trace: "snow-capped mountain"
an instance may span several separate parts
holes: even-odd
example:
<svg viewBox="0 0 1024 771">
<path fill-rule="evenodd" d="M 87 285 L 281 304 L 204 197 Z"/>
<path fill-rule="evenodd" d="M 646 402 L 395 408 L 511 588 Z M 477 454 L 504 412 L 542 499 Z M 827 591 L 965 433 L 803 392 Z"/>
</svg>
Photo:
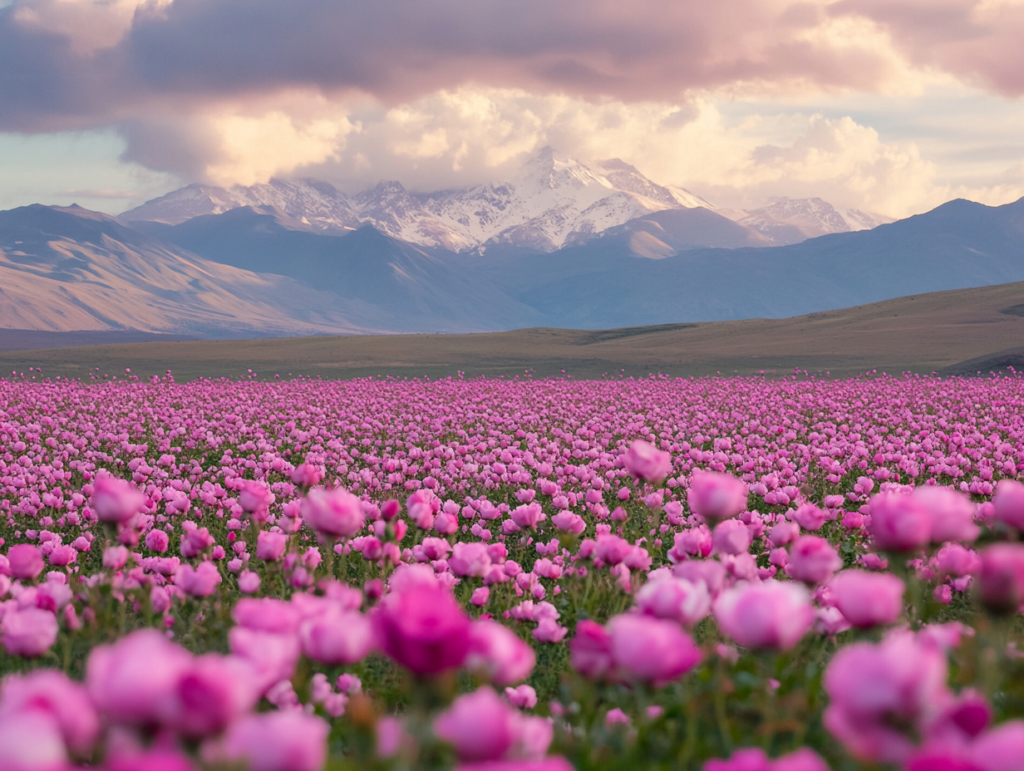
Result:
<svg viewBox="0 0 1024 771">
<path fill-rule="evenodd" d="M 328 232 L 345 232 L 359 226 L 360 220 L 347 196 L 326 182 L 310 179 L 304 179 L 293 182 L 272 178 L 269 183 L 249 187 L 237 185 L 230 188 L 193 184 L 147 202 L 141 206 L 123 213 L 118 217 L 125 222 L 150 221 L 174 225 L 201 216 L 222 213 L 247 206 L 260 207 L 273 207 L 282 211 L 290 218 L 313 229 Z"/>
<path fill-rule="evenodd" d="M 152 221 L 175 225 L 199 216 L 217 214 L 248 206 L 280 210 L 299 227 L 318 232 L 340 234 L 369 223 L 385 234 L 416 245 L 462 252 L 486 249 L 493 245 L 510 245 L 546 252 L 586 240 L 635 219 L 661 211 L 698 208 L 713 210 L 766 237 L 765 245 L 787 245 L 825 234 L 873 228 L 892 219 L 851 209 L 841 212 L 820 198 L 796 199 L 778 198 L 762 209 L 750 210 L 718 210 L 705 200 L 683 188 L 657 184 L 620 159 L 586 162 L 565 156 L 547 146 L 529 157 L 513 180 L 427 193 L 409 192 L 398 181 L 383 181 L 373 188 L 350 196 L 315 178 L 292 181 L 272 179 L 270 183 L 226 188 L 193 184 L 146 203 L 121 215 L 123 222 Z"/>
<path fill-rule="evenodd" d="M 121 215 L 124 221 L 155 221 L 174 225 L 202 215 L 217 214 L 245 206 L 274 207 L 299 223 L 323 232 L 342 232 L 367 222 L 386 234 L 422 246 L 440 247 L 459 252 L 502 243 L 549 252 L 644 215 L 669 209 L 714 207 L 683 188 L 661 186 L 651 181 L 632 166 L 618 159 L 587 163 L 569 158 L 546 146 L 530 158 L 514 180 L 430 193 L 409 192 L 397 181 L 388 181 L 350 197 L 325 182 L 309 179 L 292 182 L 275 179 L 266 184 L 226 188 L 192 185 L 148 202 Z"/>
<path fill-rule="evenodd" d="M 842 213 L 820 198 L 792 199 L 783 197 L 773 199 L 769 206 L 753 210 L 718 210 L 725 216 L 768 237 L 774 245 L 788 245 L 831 233 L 847 232 L 871 229 L 894 219 L 875 214 L 871 214 L 855 209 L 848 209 Z"/>
</svg>

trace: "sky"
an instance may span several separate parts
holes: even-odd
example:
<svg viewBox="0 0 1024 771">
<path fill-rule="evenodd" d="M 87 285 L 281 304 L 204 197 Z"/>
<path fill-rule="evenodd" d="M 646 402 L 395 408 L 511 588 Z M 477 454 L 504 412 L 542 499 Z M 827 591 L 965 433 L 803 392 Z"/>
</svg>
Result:
<svg viewBox="0 0 1024 771">
<path fill-rule="evenodd" d="M 511 178 L 527 155 L 546 145 L 581 159 L 622 158 L 659 183 L 683 186 L 722 208 L 755 208 L 778 196 L 823 198 L 836 205 L 902 218 L 959 197 L 999 206 L 1024 195 L 1024 0 L 457 0 L 0 0 L 0 207 L 74 203 L 115 214 L 188 183 L 253 184 L 277 177 L 316 177 L 352 193 L 389 178 L 423 191 Z"/>
</svg>

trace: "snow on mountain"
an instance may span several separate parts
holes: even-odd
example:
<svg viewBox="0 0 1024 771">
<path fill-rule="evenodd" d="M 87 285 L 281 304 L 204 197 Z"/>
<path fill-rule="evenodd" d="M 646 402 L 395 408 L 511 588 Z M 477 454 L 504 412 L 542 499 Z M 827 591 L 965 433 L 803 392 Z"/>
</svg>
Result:
<svg viewBox="0 0 1024 771">
<path fill-rule="evenodd" d="M 192 185 L 146 203 L 121 215 L 124 221 L 155 221 L 175 225 L 198 216 L 220 213 L 245 206 L 277 208 L 296 221 L 323 232 L 341 232 L 367 222 L 388 235 L 422 246 L 441 247 L 460 252 L 495 244 L 508 244 L 549 251 L 643 215 L 668 209 L 714 207 L 684 189 L 659 186 L 628 164 L 617 159 L 588 163 L 566 157 L 547 146 L 528 159 L 514 180 L 430 193 L 409 192 L 397 181 L 388 181 L 350 197 L 324 182 L 308 179 L 291 182 L 275 179 L 266 184 L 226 188 Z"/>
<path fill-rule="evenodd" d="M 329 232 L 344 232 L 358 227 L 360 221 L 347 197 L 328 183 L 311 179 L 304 179 L 293 182 L 273 179 L 268 183 L 249 187 L 238 185 L 228 188 L 192 184 L 118 215 L 122 221 L 152 221 L 175 225 L 199 216 L 221 213 L 246 206 L 278 208 L 295 221 L 317 230 Z"/>
<path fill-rule="evenodd" d="M 782 197 L 773 199 L 768 206 L 753 210 L 722 210 L 718 212 L 740 224 L 753 229 L 768 237 L 774 245 L 788 245 L 827 234 L 871 229 L 894 220 L 881 215 L 871 214 L 855 209 L 849 209 L 842 213 L 820 198 L 794 199 Z"/>
</svg>

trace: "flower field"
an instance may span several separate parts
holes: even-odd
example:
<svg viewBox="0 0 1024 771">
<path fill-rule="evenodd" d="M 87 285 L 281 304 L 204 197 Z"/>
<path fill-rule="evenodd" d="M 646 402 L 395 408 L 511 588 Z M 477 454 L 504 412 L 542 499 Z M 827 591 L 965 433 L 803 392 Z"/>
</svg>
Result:
<svg viewBox="0 0 1024 771">
<path fill-rule="evenodd" d="M 1024 542 L 1024 381 L 1016 377 L 814 379 L 418 380 L 146 381 L 131 376 L 93 383 L 11 377 L 0 389 L 0 771 L 249 769 L 259 771 L 338 769 L 599 770 L 815 771 L 849 769 L 1012 771 L 1024 768 Z"/>
</svg>

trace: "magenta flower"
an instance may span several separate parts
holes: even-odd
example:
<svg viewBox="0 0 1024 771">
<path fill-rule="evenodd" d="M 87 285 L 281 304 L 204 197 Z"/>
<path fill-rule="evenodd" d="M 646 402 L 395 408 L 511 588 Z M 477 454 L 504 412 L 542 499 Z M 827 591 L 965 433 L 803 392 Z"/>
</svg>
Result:
<svg viewBox="0 0 1024 771">
<path fill-rule="evenodd" d="M 913 551 L 927 544 L 931 538 L 931 515 L 920 499 L 915 496 L 894 492 L 876 494 L 870 501 L 871 515 L 870 531 L 875 547 L 880 550 L 901 552 Z"/>
<path fill-rule="evenodd" d="M 89 754 L 99 734 L 100 726 L 97 714 L 82 685 L 72 681 L 63 673 L 53 670 L 40 670 L 24 675 L 11 674 L 4 678 L 0 701 L 0 725 L 4 724 L 13 717 L 31 710 L 44 713 L 53 719 L 67 747 L 77 754 Z M 5 767 L 0 760 L 0 768 Z"/>
<path fill-rule="evenodd" d="M 102 475 L 93 480 L 93 492 L 91 502 L 92 508 L 100 521 L 116 524 L 121 524 L 130 519 L 142 509 L 146 501 L 146 496 L 124 481 L 111 476 Z"/>
<path fill-rule="evenodd" d="M 186 594 L 195 597 L 204 597 L 212 595 L 222 580 L 221 576 L 216 566 L 211 562 L 201 562 L 195 569 L 189 564 L 180 565 L 175 574 L 175 585 Z"/>
<path fill-rule="evenodd" d="M 613 617 L 606 626 L 609 637 L 612 662 L 618 674 L 625 679 L 662 684 L 672 681 L 689 671 L 700 662 L 700 653 L 693 641 L 676 623 L 644 615 L 630 613 Z"/>
<path fill-rule="evenodd" d="M 611 672 L 614 664 L 612 656 L 610 635 L 604 627 L 590 620 L 584 620 L 577 624 L 574 637 L 569 643 L 572 668 L 587 679 L 599 680 Z"/>
<path fill-rule="evenodd" d="M 303 500 L 301 508 L 302 516 L 307 525 L 325 540 L 335 540 L 341 538 L 351 538 L 364 527 L 365 517 L 358 498 L 345 490 L 338 488 L 331 489 L 315 488 L 310 490 Z"/>
<path fill-rule="evenodd" d="M 299 634 L 304 654 L 312 660 L 326 665 L 355 664 L 367 656 L 374 647 L 374 635 L 371 621 L 360 612 L 335 610 L 308 619 L 302 623 Z"/>
<path fill-rule="evenodd" d="M 757 649 L 787 649 L 793 647 L 803 636 L 813 623 L 814 615 L 807 590 L 800 584 L 770 580 L 759 584 L 739 584 L 722 592 L 713 605 L 713 612 L 719 626 L 724 633 L 742 646 Z"/>
<path fill-rule="evenodd" d="M 470 642 L 470 621 L 449 591 L 436 584 L 415 583 L 401 591 L 395 591 L 381 600 L 373 616 L 374 625 L 379 645 L 384 652 L 402 666 L 418 674 L 431 675 L 461 666 L 469 652 Z"/>
<path fill-rule="evenodd" d="M 835 577 L 829 585 L 837 608 L 853 626 L 862 629 L 893 623 L 899 618 L 903 608 L 902 600 L 905 589 L 904 582 L 897 577 L 887 573 L 876 573 L 858 570 L 844 570 Z"/>
<path fill-rule="evenodd" d="M 26 580 L 35 579 L 45 567 L 42 553 L 37 547 L 31 544 L 18 544 L 10 548 L 7 555 L 10 573 L 15 578 Z"/>
<path fill-rule="evenodd" d="M 136 631 L 112 645 L 100 646 L 92 650 L 87 663 L 86 686 L 90 698 L 102 715 L 112 722 L 139 725 L 150 725 L 162 722 L 169 715 L 179 680 L 190 664 L 190 655 L 156 630 Z"/>
<path fill-rule="evenodd" d="M 978 554 L 981 561 L 981 568 L 977 578 L 977 589 L 979 598 L 982 604 L 991 611 L 1002 614 L 1016 613 L 1024 602 L 1024 545 L 1007 543 L 992 545 L 980 550 Z"/>
<path fill-rule="evenodd" d="M 58 634 L 58 623 L 53 612 L 32 607 L 8 610 L 3 616 L 0 625 L 2 632 L 2 644 L 8 654 L 29 658 L 40 656 L 49 650 L 55 642 Z"/>
<path fill-rule="evenodd" d="M 718 523 L 712 532 L 712 540 L 715 550 L 721 554 L 734 555 L 746 553 L 751 545 L 751 539 L 750 532 L 746 524 L 736 519 L 728 519 Z"/>
<path fill-rule="evenodd" d="M 434 733 L 440 738 L 452 744 L 461 761 L 487 761 L 500 759 L 509 751 L 515 738 L 515 722 L 518 714 L 490 688 L 485 686 L 471 693 L 460 696 L 454 700 L 450 707 L 435 719 L 433 725 Z"/>
<path fill-rule="evenodd" d="M 505 626 L 492 620 L 475 621 L 470 628 L 470 646 L 465 665 L 470 669 L 485 674 L 494 684 L 507 685 L 524 680 L 533 670 L 536 658 L 533 648 Z"/>
<path fill-rule="evenodd" d="M 643 440 L 638 439 L 633 442 L 628 450 L 622 457 L 623 466 L 634 477 L 656 483 L 668 476 L 672 469 L 672 461 L 670 453 L 658 450 L 655 446 Z"/>
<path fill-rule="evenodd" d="M 687 499 L 690 509 L 710 522 L 732 518 L 747 508 L 747 485 L 732 475 L 714 472 L 695 472 L 690 478 Z"/>
<path fill-rule="evenodd" d="M 287 534 L 268 531 L 260 531 L 257 537 L 257 545 L 256 554 L 257 558 L 266 561 L 277 561 L 283 556 L 287 546 Z"/>
<path fill-rule="evenodd" d="M 245 761 L 248 771 L 321 771 L 326 760 L 329 725 L 320 718 L 307 715 L 300 710 L 286 710 L 245 716 L 231 724 L 215 754 L 227 761 Z"/>
<path fill-rule="evenodd" d="M 677 578 L 665 578 L 657 580 L 649 581 L 636 592 L 636 604 L 644 613 L 655 617 L 674 621 L 687 626 L 692 626 L 707 616 L 711 606 L 711 597 L 705 584 L 701 581 L 694 582 Z"/>
<path fill-rule="evenodd" d="M 1024 484 L 1014 480 L 1003 479 L 999 481 L 995 489 L 995 494 L 992 500 L 996 519 L 1019 530 L 1024 531 Z"/>
<path fill-rule="evenodd" d="M 786 574 L 792 578 L 813 585 L 827 582 L 837 570 L 842 567 L 842 559 L 833 547 L 823 538 L 808 535 L 802 536 L 792 543 L 786 568 Z"/>
</svg>

